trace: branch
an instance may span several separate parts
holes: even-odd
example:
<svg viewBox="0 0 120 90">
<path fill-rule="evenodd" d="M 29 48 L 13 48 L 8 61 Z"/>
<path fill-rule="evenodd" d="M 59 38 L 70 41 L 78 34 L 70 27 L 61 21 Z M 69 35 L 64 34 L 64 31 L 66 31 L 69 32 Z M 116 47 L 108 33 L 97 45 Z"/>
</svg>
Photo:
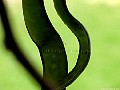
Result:
<svg viewBox="0 0 120 90">
<path fill-rule="evenodd" d="M 4 3 L 3 0 L 0 0 L 0 8 L 1 20 L 2 20 L 5 33 L 5 44 L 8 50 L 9 48 L 15 55 L 17 59 L 15 60 L 18 60 L 25 68 L 33 77 L 39 84 L 40 85 L 46 90 L 54 90 L 56 89 L 52 86 L 54 85 L 47 84 L 49 83 L 45 81 L 47 80 L 43 80 L 42 76 L 35 70 L 29 61 L 23 54 L 22 52 L 17 45 L 17 44 L 14 39 L 11 28 L 10 27 L 10 26 L 7 15 L 5 9 Z"/>
</svg>

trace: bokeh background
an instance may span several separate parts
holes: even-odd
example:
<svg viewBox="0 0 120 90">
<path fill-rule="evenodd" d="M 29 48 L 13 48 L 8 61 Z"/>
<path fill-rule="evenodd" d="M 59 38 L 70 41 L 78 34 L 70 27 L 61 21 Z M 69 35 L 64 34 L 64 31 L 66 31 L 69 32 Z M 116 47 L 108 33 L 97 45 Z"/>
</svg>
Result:
<svg viewBox="0 0 120 90">
<path fill-rule="evenodd" d="M 120 90 L 120 36 L 120 0 L 67 0 L 67 4 L 69 9 L 73 16 L 79 20 L 86 28 L 90 36 L 91 42 L 91 57 L 88 65 L 86 69 L 85 70 L 74 83 L 69 86 L 68 86 L 67 90 Z M 0 90 L 40 90 L 40 88 L 36 82 L 29 74 L 16 60 L 15 56 L 9 51 L 5 48 L 4 41 L 4 32 L 1 21 L 0 19 Z M 23 14 L 22 9 L 22 0 L 4 0 L 6 3 L 8 13 L 10 22 L 13 30 L 14 36 L 19 46 L 22 50 L 24 54 L 28 57 L 31 63 L 35 66 L 38 71 L 42 74 L 42 65 L 37 47 L 36 46 L 32 41 L 26 29 L 24 22 Z M 62 38 L 67 52 L 69 64 L 69 72 L 73 68 L 76 62 L 78 53 L 78 43 L 76 38 L 74 35 L 61 20 L 57 14 L 54 8 L 52 0 L 44 0 L 47 13 L 53 25 Z"/>
</svg>

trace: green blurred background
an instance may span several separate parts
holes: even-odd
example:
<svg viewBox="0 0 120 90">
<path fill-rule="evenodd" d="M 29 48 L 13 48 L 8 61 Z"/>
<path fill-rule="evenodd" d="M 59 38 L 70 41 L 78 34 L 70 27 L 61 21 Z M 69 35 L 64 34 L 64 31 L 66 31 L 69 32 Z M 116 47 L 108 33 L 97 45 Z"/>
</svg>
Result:
<svg viewBox="0 0 120 90">
<path fill-rule="evenodd" d="M 67 90 L 106 90 L 117 90 L 113 88 L 118 88 L 118 90 L 120 89 L 120 55 L 119 57 L 120 51 L 120 35 L 119 37 L 120 31 L 120 1 L 118 0 L 67 0 L 67 4 L 70 11 L 73 15 L 75 17 L 85 26 L 90 36 L 91 42 L 92 51 L 91 52 L 91 57 L 88 65 L 86 69 L 85 70 L 74 83 L 69 86 L 68 86 Z M 0 90 L 40 90 L 40 88 L 33 78 L 27 73 L 21 65 L 17 62 L 15 57 L 10 51 L 6 50 L 4 43 L 4 32 L 0 19 Z M 42 66 L 39 53 L 36 46 L 34 44 L 29 36 L 24 23 L 24 20 L 22 12 L 22 4 L 21 0 L 5 0 L 8 12 L 11 25 L 13 30 L 14 36 L 19 46 L 22 50 L 24 54 L 28 57 L 30 61 L 38 70 L 42 75 Z M 61 20 L 56 13 L 53 4 L 52 0 L 45 0 L 46 9 L 49 17 L 53 25 L 57 31 L 60 35 L 64 42 L 65 47 L 67 52 L 69 63 L 69 71 L 73 68 L 76 62 L 77 57 L 78 53 L 78 43 L 76 38 L 74 35 Z"/>
</svg>

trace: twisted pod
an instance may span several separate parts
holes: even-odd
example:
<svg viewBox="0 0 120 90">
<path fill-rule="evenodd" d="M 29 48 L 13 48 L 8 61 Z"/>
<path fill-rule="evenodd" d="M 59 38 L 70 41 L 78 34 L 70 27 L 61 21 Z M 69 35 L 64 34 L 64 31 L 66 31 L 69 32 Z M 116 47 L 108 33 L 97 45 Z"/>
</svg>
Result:
<svg viewBox="0 0 120 90">
<path fill-rule="evenodd" d="M 90 57 L 90 42 L 88 34 L 83 25 L 76 19 L 71 15 L 67 8 L 66 4 L 66 0 L 52 0 L 54 1 L 54 5 L 57 12 L 60 17 L 63 21 L 68 27 L 75 35 L 77 38 L 79 42 L 79 53 L 76 65 L 75 66 L 73 69 L 63 80 L 59 81 L 59 85 L 61 85 L 57 88 L 60 89 L 64 88 L 66 87 L 72 83 L 83 71 L 87 65 Z"/>
<path fill-rule="evenodd" d="M 68 27 L 75 35 L 77 38 L 79 42 L 79 53 L 76 65 L 70 73 L 68 73 L 68 68 L 67 57 L 65 51 L 64 46 L 61 39 L 59 35 L 55 30 L 47 16 L 45 9 L 43 0 L 22 0 L 23 7 L 23 11 L 25 23 L 27 27 L 27 29 L 32 39 L 36 44 L 40 52 L 41 60 L 42 58 L 43 70 L 43 78 L 47 79 L 50 83 L 52 81 L 58 85 L 58 86 L 57 90 L 65 90 L 65 88 L 73 82 L 83 71 L 87 65 L 90 57 L 90 42 L 88 34 L 83 25 L 76 19 L 71 15 L 67 8 L 65 0 L 53 0 L 55 8 L 58 14 L 63 21 Z"/>
<path fill-rule="evenodd" d="M 62 79 L 67 75 L 68 71 L 68 67 L 67 58 L 63 43 L 60 37 L 57 33 L 56 31 L 49 20 L 44 7 L 44 3 L 43 0 L 22 0 L 23 10 L 24 18 L 27 29 L 32 39 L 35 43 L 37 46 L 39 50 L 42 61 L 43 67 L 43 78 L 47 80 L 49 82 L 57 83 L 57 81 Z M 58 85 L 59 87 L 59 84 Z"/>
</svg>

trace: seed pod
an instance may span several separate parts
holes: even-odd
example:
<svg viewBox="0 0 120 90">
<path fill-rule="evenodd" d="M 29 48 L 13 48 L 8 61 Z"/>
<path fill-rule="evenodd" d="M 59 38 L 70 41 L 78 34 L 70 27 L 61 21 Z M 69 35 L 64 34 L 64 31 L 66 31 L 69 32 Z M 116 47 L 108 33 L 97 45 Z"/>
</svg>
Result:
<svg viewBox="0 0 120 90">
<path fill-rule="evenodd" d="M 60 80 L 61 80 L 67 75 L 68 71 L 68 67 L 67 58 L 63 43 L 59 35 L 54 28 L 51 23 L 46 13 L 43 0 L 22 0 L 23 9 L 23 13 L 26 26 L 30 36 L 34 42 L 37 46 L 39 50 L 42 61 L 43 67 L 43 77 L 51 83 L 52 82 L 56 83 Z M 58 85 L 59 87 L 59 82 Z"/>
<path fill-rule="evenodd" d="M 54 5 L 56 10 L 58 14 L 62 20 L 74 34 L 77 38 L 79 42 L 79 53 L 76 65 L 75 66 L 71 72 L 62 80 L 59 81 L 59 85 L 60 85 L 58 88 L 58 90 L 60 90 L 66 87 L 72 83 L 72 82 L 76 80 L 76 79 L 84 70 L 88 63 L 90 56 L 90 42 L 88 34 L 84 27 L 78 20 L 74 18 L 68 10 L 66 4 L 66 0 L 52 0 L 54 1 Z"/>
</svg>

